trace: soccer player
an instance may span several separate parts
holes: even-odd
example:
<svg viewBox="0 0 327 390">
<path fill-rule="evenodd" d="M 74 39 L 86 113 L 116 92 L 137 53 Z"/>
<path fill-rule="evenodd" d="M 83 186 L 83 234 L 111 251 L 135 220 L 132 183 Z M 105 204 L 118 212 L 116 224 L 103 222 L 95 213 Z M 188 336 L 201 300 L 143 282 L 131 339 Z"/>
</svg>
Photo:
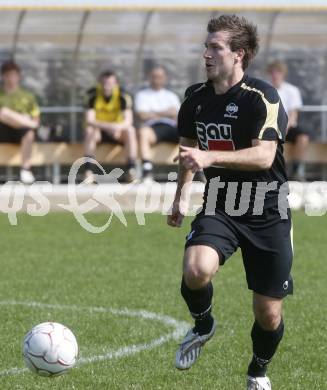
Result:
<svg viewBox="0 0 327 390">
<path fill-rule="evenodd" d="M 291 169 L 290 174 L 291 178 L 298 180 L 305 180 L 305 174 L 304 165 L 302 161 L 305 151 L 309 143 L 310 137 L 310 133 L 308 130 L 298 126 L 298 112 L 302 105 L 302 100 L 300 90 L 295 86 L 285 81 L 288 73 L 287 65 L 280 61 L 273 61 L 268 65 L 267 70 L 271 83 L 277 90 L 288 116 L 288 120 L 286 141 L 292 143 L 291 156 L 292 159 L 291 164 Z"/>
<path fill-rule="evenodd" d="M 253 303 L 254 321 L 251 333 L 253 348 L 253 355 L 247 371 L 247 390 L 271 390 L 271 385 L 266 373 L 268 365 L 274 355 L 283 336 L 284 326 L 282 315 L 282 303 L 285 296 L 292 293 L 293 285 L 290 273 L 292 261 L 291 222 L 286 200 L 288 189 L 283 153 L 283 145 L 287 123 L 287 117 L 276 89 L 265 82 L 243 74 L 258 50 L 257 28 L 243 17 L 223 15 L 208 22 L 204 56 L 208 81 L 188 88 L 179 113 L 178 124 L 180 143 L 178 184 L 171 214 L 168 218 L 168 224 L 174 227 L 181 226 L 186 208 L 187 188 L 197 170 L 204 169 L 207 180 L 202 209 L 192 222 L 191 231 L 186 241 L 181 288 L 181 293 L 195 321 L 194 327 L 189 330 L 177 351 L 175 364 L 178 369 L 188 369 L 196 362 L 202 347 L 215 333 L 216 323 L 211 313 L 211 304 L 213 293 L 212 279 L 218 270 L 237 249 L 241 249 L 248 287 L 253 293 Z"/>
<path fill-rule="evenodd" d="M 102 141 L 124 145 L 127 163 L 126 181 L 131 182 L 136 181 L 136 170 L 137 142 L 135 129 L 133 123 L 132 100 L 130 96 L 121 90 L 115 73 L 109 70 L 102 73 L 99 78 L 99 84 L 94 88 L 88 91 L 88 98 L 86 116 L 86 124 L 84 144 L 86 157 L 94 157 L 97 144 Z M 90 183 L 94 182 L 94 176 L 90 164 L 86 164 L 86 181 Z"/>
<path fill-rule="evenodd" d="M 143 89 L 136 94 L 135 101 L 135 110 L 141 123 L 139 130 L 139 144 L 142 161 L 142 177 L 144 181 L 151 181 L 153 166 L 151 159 L 151 146 L 160 142 L 168 142 L 178 144 L 179 138 L 177 128 L 177 116 L 180 105 L 179 97 L 173 92 L 165 88 L 167 81 L 167 75 L 165 69 L 161 66 L 156 66 L 149 72 L 149 88 Z"/>
<path fill-rule="evenodd" d="M 31 170 L 31 162 L 32 146 L 35 136 L 35 131 L 39 125 L 40 110 L 35 98 L 31 93 L 20 86 L 21 76 L 21 72 L 20 68 L 15 62 L 10 60 L 3 63 L 1 67 L 2 87 L 0 90 L 0 142 L 11 143 L 20 143 L 22 154 L 22 165 L 20 171 L 20 180 L 25 184 L 32 184 L 35 180 L 34 176 Z"/>
</svg>

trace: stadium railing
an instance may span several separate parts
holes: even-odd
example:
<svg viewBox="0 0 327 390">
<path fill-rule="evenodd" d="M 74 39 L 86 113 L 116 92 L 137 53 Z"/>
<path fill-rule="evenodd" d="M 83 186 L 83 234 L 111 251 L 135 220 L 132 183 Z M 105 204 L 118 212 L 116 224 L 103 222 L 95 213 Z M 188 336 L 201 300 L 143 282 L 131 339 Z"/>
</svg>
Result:
<svg viewBox="0 0 327 390">
<path fill-rule="evenodd" d="M 32 167 L 43 166 L 49 170 L 46 176 L 50 177 L 53 183 L 61 183 L 61 166 L 70 166 L 79 158 L 84 156 L 83 144 L 75 142 L 71 143 L 65 142 L 37 142 L 33 144 L 32 159 Z M 322 141 L 311 142 L 306 151 L 304 158 L 304 163 L 319 164 L 323 166 L 323 170 L 321 179 L 327 180 L 327 137 L 326 120 L 327 106 L 305 106 L 300 110 L 308 112 L 320 112 L 322 125 Z M 120 145 L 106 144 L 102 144 L 98 146 L 95 157 L 100 164 L 117 165 L 124 165 L 125 159 L 122 147 Z M 21 165 L 21 150 L 19 145 L 13 144 L 0 143 L 0 166 L 7 167 L 7 177 L 13 176 L 9 172 L 14 167 Z M 178 146 L 173 144 L 165 143 L 160 143 L 152 148 L 153 158 L 153 162 L 158 165 L 174 165 L 173 159 L 178 154 Z M 68 113 L 72 115 L 73 122 L 77 121 L 75 115 L 83 113 L 84 109 L 81 107 L 42 107 L 42 113 L 53 114 L 57 114 Z M 290 145 L 285 144 L 285 154 L 286 160 L 288 160 Z"/>
<path fill-rule="evenodd" d="M 83 157 L 84 153 L 83 145 L 80 143 L 67 143 L 63 142 L 55 143 L 34 143 L 32 155 L 32 166 L 47 166 L 51 167 L 51 174 L 52 182 L 56 184 L 60 183 L 61 179 L 61 166 L 70 166 L 79 158 Z M 98 146 L 95 157 L 100 164 L 123 165 L 125 161 L 123 149 L 120 145 L 106 144 L 102 144 Z M 154 163 L 158 165 L 174 165 L 173 159 L 178 154 L 178 146 L 173 144 L 165 143 L 160 143 L 152 148 Z M 13 167 L 21 165 L 21 150 L 19 145 L 2 143 L 0 146 L 0 166 Z M 327 143 L 316 143 L 314 142 L 309 144 L 304 157 L 304 163 L 324 164 L 327 168 Z M 285 150 L 286 160 L 288 160 L 290 145 L 285 144 Z"/>
</svg>

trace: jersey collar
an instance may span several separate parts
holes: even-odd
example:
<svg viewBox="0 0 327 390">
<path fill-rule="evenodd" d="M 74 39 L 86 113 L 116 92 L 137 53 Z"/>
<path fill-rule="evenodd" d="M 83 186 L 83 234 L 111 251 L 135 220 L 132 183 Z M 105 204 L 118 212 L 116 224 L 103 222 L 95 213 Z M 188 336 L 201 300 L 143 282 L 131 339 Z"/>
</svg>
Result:
<svg viewBox="0 0 327 390">
<path fill-rule="evenodd" d="M 211 80 L 207 80 L 206 84 L 210 89 L 213 92 L 211 93 L 217 97 L 224 98 L 225 98 L 235 94 L 239 89 L 243 82 L 246 82 L 247 76 L 244 74 L 242 78 L 238 83 L 233 86 L 227 91 L 223 94 L 216 94 Z"/>
</svg>

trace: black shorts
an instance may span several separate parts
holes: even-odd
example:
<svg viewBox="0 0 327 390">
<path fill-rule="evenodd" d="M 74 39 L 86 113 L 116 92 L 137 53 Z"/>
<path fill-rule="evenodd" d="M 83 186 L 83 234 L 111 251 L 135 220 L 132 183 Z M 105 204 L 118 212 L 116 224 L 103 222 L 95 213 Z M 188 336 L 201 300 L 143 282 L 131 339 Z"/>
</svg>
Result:
<svg viewBox="0 0 327 390">
<path fill-rule="evenodd" d="M 118 141 L 115 139 L 109 134 L 103 130 L 101 130 L 101 142 L 105 143 L 109 143 L 122 145 L 124 144 L 120 141 Z"/>
<path fill-rule="evenodd" d="M 16 129 L 1 123 L 0 124 L 0 143 L 14 143 L 18 144 L 20 143 L 23 136 L 30 131 L 34 131 L 26 128 Z"/>
<path fill-rule="evenodd" d="M 177 127 L 164 123 L 156 123 L 151 126 L 156 136 L 157 140 L 156 142 L 165 142 L 177 144 L 179 143 L 179 137 Z"/>
<path fill-rule="evenodd" d="M 241 249 L 246 276 L 249 289 L 257 293 L 275 298 L 280 298 L 293 293 L 293 281 L 290 273 L 292 265 L 293 254 L 292 241 L 292 224 L 291 217 L 282 220 L 275 215 L 271 216 L 276 211 L 265 210 L 263 215 L 257 218 L 232 218 L 224 212 L 217 210 L 215 215 L 198 214 L 191 224 L 191 232 L 186 239 L 185 248 L 195 245 L 205 245 L 213 248 L 219 255 L 221 266 L 239 248 Z"/>
<path fill-rule="evenodd" d="M 286 138 L 286 142 L 295 143 L 298 136 L 302 135 L 306 135 L 310 137 L 310 132 L 302 128 L 302 127 L 297 126 L 295 127 L 290 127 L 287 133 Z"/>
</svg>

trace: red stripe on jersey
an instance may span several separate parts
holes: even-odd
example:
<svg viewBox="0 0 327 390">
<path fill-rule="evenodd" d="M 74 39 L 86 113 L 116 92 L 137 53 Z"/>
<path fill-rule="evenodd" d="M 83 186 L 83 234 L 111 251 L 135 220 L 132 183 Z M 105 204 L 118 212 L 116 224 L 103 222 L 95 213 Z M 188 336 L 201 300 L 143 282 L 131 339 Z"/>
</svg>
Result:
<svg viewBox="0 0 327 390">
<path fill-rule="evenodd" d="M 217 150 L 228 151 L 235 150 L 234 144 L 232 140 L 208 140 L 208 150 Z"/>
</svg>

